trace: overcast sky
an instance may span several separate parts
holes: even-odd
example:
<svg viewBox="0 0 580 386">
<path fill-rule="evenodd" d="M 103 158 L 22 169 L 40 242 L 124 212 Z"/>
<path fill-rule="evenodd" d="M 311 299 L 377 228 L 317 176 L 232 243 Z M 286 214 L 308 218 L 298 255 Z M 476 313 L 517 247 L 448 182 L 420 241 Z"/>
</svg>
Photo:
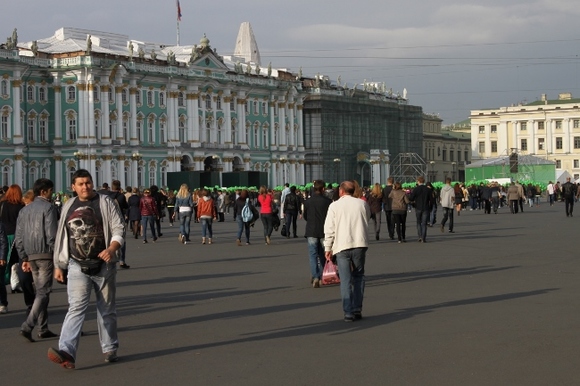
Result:
<svg viewBox="0 0 580 386">
<path fill-rule="evenodd" d="M 580 98 L 580 8 L 578 0 L 396 0 L 300 0 L 280 1 L 274 0 L 206 1 L 180 0 L 182 15 L 180 39 L 182 45 L 196 44 L 205 32 L 220 55 L 232 54 L 240 24 L 246 21 L 251 23 L 260 50 L 263 67 L 271 61 L 274 68 L 288 68 L 296 72 L 301 66 L 305 76 L 321 73 L 350 85 L 367 81 L 385 82 L 388 88 L 401 92 L 406 87 L 411 104 L 422 106 L 425 113 L 439 113 L 445 124 L 452 124 L 468 118 L 471 109 L 500 107 L 538 99 L 543 92 L 554 100 L 560 92 L 569 92 Z M 176 0 L 72 0 L 5 0 L 0 15 L 0 39 L 4 40 L 17 28 L 20 42 L 49 37 L 60 27 L 76 27 L 124 34 L 136 40 L 176 44 Z"/>
</svg>

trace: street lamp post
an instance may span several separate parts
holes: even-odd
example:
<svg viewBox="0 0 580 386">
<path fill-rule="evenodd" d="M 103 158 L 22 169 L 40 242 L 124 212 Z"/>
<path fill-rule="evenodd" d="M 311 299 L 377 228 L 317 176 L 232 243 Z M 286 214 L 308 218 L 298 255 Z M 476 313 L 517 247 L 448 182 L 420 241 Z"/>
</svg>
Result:
<svg viewBox="0 0 580 386">
<path fill-rule="evenodd" d="M 133 178 L 132 185 L 141 188 L 139 181 L 138 166 L 138 162 L 142 159 L 142 155 L 138 152 L 140 151 L 136 151 L 132 153 L 131 157 L 133 162 L 132 165 Z"/>
<path fill-rule="evenodd" d="M 73 155 L 77 160 L 79 163 L 79 168 L 82 168 L 83 166 L 81 163 L 81 161 L 85 159 L 86 155 L 84 152 L 79 150 L 79 151 L 74 152 Z"/>
<path fill-rule="evenodd" d="M 452 178 L 455 182 L 456 178 L 456 162 L 453 162 L 451 163 L 452 167 Z"/>
<path fill-rule="evenodd" d="M 336 179 L 336 183 L 339 183 L 339 171 L 341 160 L 340 158 L 335 158 L 333 161 L 335 165 Z"/>
</svg>

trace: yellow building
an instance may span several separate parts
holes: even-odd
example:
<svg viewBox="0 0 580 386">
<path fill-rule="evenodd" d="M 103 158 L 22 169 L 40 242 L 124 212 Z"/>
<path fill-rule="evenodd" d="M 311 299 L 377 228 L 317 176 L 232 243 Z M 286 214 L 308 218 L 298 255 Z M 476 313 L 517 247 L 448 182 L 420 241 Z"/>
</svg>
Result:
<svg viewBox="0 0 580 386">
<path fill-rule="evenodd" d="M 423 113 L 423 159 L 425 160 L 427 168 L 427 181 L 444 181 L 446 177 L 451 177 L 453 181 L 464 181 L 465 173 L 465 165 L 471 163 L 470 144 L 470 133 L 451 127 L 442 128 L 442 119 L 437 115 Z"/>
<path fill-rule="evenodd" d="M 471 142 L 472 160 L 478 160 L 497 157 L 514 153 L 525 155 L 532 155 L 556 162 L 556 173 L 560 174 L 566 171 L 576 179 L 580 178 L 580 99 L 574 99 L 570 93 L 561 93 L 556 100 L 549 100 L 546 95 L 542 94 L 541 99 L 531 103 L 493 109 L 471 110 Z"/>
</svg>

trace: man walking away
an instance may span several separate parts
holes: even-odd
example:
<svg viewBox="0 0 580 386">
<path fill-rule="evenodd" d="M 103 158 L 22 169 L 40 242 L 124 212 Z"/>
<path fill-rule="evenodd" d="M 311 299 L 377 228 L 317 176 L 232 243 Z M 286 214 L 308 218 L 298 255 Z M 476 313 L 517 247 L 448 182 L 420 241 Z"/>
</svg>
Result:
<svg viewBox="0 0 580 386">
<path fill-rule="evenodd" d="M 362 319 L 362 311 L 365 281 L 364 276 L 365 261 L 368 244 L 367 234 L 370 215 L 370 209 L 365 201 L 353 197 L 355 187 L 352 181 L 344 181 L 339 188 L 339 199 L 332 203 L 329 207 L 324 226 L 325 239 L 324 244 L 326 261 L 331 260 L 334 254 L 336 256 L 341 283 L 340 288 L 345 322 Z"/>
<path fill-rule="evenodd" d="M 417 179 L 417 185 L 410 194 L 410 200 L 415 203 L 415 207 L 417 223 L 417 229 L 419 240 L 417 241 L 425 243 L 426 242 L 427 228 L 427 223 L 432 203 L 432 192 L 425 184 L 425 180 L 423 176 L 419 176 Z"/>
<path fill-rule="evenodd" d="M 29 341 L 34 342 L 32 331 L 35 325 L 39 326 L 38 338 L 49 338 L 58 336 L 48 329 L 48 312 L 49 296 L 52 289 L 54 264 L 53 263 L 53 255 L 58 222 L 57 209 L 52 205 L 51 200 L 54 185 L 51 180 L 41 178 L 34 183 L 33 190 L 35 197 L 33 202 L 23 208 L 19 213 L 16 227 L 14 243 L 22 262 L 22 272 L 32 272 L 33 279 L 36 295 L 31 309 L 26 320 L 21 327 L 20 334 Z"/>
<path fill-rule="evenodd" d="M 575 184 L 571 183 L 571 178 L 567 176 L 567 181 L 562 186 L 562 194 L 564 198 L 565 202 L 566 217 L 573 217 L 573 213 L 574 201 L 576 197 L 577 192 L 577 188 Z"/>
<path fill-rule="evenodd" d="M 392 198 L 389 198 L 389 194 L 390 194 L 393 188 L 394 178 L 390 176 L 387 180 L 387 183 L 383 190 L 382 198 L 383 202 L 383 209 L 385 212 L 385 216 L 387 224 L 388 234 L 390 239 L 394 241 L 394 225 L 392 215 Z"/>
<path fill-rule="evenodd" d="M 320 287 L 320 282 L 322 277 L 322 273 L 326 260 L 324 257 L 324 225 L 327 213 L 332 200 L 325 195 L 324 182 L 321 180 L 315 180 L 313 186 L 313 195 L 304 202 L 304 206 L 303 217 L 306 221 L 305 237 L 307 237 L 308 245 L 311 275 L 311 283 L 314 288 Z"/>
<path fill-rule="evenodd" d="M 455 200 L 455 196 L 453 187 L 451 185 L 451 178 L 447 177 L 445 181 L 445 185 L 441 189 L 440 197 L 442 208 L 444 213 L 441 225 L 441 232 L 444 232 L 445 228 L 445 224 L 449 217 L 449 233 L 454 233 L 453 229 L 454 223 L 453 219 L 453 215 Z"/>
</svg>

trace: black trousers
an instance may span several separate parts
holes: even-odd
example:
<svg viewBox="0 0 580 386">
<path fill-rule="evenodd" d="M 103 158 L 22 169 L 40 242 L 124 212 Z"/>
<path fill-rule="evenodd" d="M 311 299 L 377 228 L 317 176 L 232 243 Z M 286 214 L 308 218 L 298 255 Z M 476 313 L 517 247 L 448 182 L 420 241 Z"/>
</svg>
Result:
<svg viewBox="0 0 580 386">
<path fill-rule="evenodd" d="M 565 204 L 566 214 L 567 216 L 572 214 L 573 212 L 574 202 L 574 198 L 573 196 L 571 197 L 565 197 Z"/>
<path fill-rule="evenodd" d="M 389 236 L 392 240 L 394 237 L 394 223 L 392 214 L 392 210 L 390 211 L 385 210 L 385 216 L 387 225 L 388 233 Z"/>
</svg>

